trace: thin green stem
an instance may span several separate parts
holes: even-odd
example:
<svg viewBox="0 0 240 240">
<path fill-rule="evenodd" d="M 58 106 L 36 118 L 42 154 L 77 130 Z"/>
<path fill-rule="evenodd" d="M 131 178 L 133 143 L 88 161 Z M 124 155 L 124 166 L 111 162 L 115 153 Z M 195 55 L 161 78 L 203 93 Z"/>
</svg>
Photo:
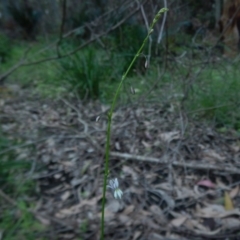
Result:
<svg viewBox="0 0 240 240">
<path fill-rule="evenodd" d="M 113 113 L 116 103 L 118 97 L 123 84 L 128 74 L 134 63 L 141 53 L 149 37 L 153 31 L 153 28 L 156 23 L 159 19 L 162 13 L 164 13 L 168 9 L 164 8 L 163 7 L 156 15 L 153 20 L 151 24 L 147 35 L 138 51 L 131 62 L 123 76 L 119 84 L 113 99 L 108 115 L 107 136 L 106 146 L 105 155 L 105 170 L 104 177 L 103 190 L 102 207 L 101 214 L 102 212 L 101 223 L 101 240 L 104 240 L 104 217 L 105 217 L 104 213 L 106 196 L 107 182 L 109 171 L 109 163 L 110 145 L 111 129 L 112 117 Z"/>
</svg>

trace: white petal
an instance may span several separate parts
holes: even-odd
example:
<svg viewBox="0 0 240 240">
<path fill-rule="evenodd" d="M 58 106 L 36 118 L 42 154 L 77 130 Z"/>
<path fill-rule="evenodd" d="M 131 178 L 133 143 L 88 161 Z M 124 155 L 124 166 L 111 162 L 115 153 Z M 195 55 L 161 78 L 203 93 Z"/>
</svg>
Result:
<svg viewBox="0 0 240 240">
<path fill-rule="evenodd" d="M 122 193 L 121 188 L 120 190 L 119 188 L 115 190 L 114 193 L 114 198 L 117 199 L 121 199 L 121 198 L 123 194 L 123 191 Z"/>
<path fill-rule="evenodd" d="M 117 178 L 115 178 L 114 181 L 114 187 L 116 190 L 119 186 L 119 183 Z"/>
</svg>

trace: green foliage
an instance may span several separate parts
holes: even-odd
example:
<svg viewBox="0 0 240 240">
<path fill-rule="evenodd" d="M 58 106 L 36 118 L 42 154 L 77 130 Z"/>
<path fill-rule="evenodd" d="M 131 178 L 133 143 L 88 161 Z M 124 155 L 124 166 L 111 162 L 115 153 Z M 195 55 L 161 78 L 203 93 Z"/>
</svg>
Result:
<svg viewBox="0 0 240 240">
<path fill-rule="evenodd" d="M 34 191 L 35 186 L 32 180 L 26 178 L 25 174 L 29 171 L 31 166 L 28 161 L 24 160 L 16 160 L 17 157 L 14 151 L 7 151 L 4 153 L 3 150 L 6 150 L 14 144 L 16 143 L 8 140 L 5 136 L 0 135 L 0 149 L 3 153 L 0 156 L 0 189 L 9 197 L 16 203 L 14 204 L 6 199 L 0 197 L 0 229 L 4 230 L 3 235 L 3 240 L 13 240 L 17 239 L 22 240 L 36 240 L 36 233 L 43 230 L 43 226 L 35 220 L 33 214 L 28 210 L 32 208 L 26 200 L 26 196 L 30 197 Z M 43 238 L 38 238 L 39 240 L 43 240 Z"/>
<path fill-rule="evenodd" d="M 3 34 L 0 34 L 0 68 L 2 64 L 7 62 L 9 59 L 11 55 L 11 42 L 9 38 Z"/>
<path fill-rule="evenodd" d="M 239 108 L 240 102 L 240 83 L 238 77 L 238 66 L 230 65 L 228 67 L 227 63 L 224 68 L 218 67 L 212 70 L 211 66 L 207 69 L 203 71 L 198 80 L 194 85 L 188 100 L 187 99 L 186 105 L 189 110 L 195 112 L 196 115 L 205 119 L 214 120 L 215 124 L 219 127 L 226 126 L 233 127 L 238 130 L 240 130 L 240 112 Z"/>
<path fill-rule="evenodd" d="M 109 67 L 105 64 L 106 54 L 102 52 L 91 46 L 90 46 L 66 58 L 64 58 L 59 61 L 60 65 L 60 74 L 61 78 L 65 81 L 68 86 L 70 86 L 70 91 L 74 91 L 83 99 L 99 99 L 101 92 L 100 85 L 103 81 L 107 81 L 109 78 Z M 70 50 L 72 46 L 64 46 L 64 49 Z"/>
<path fill-rule="evenodd" d="M 4 230 L 3 235 L 3 239 L 6 240 L 16 240 L 14 239 L 23 240 L 34 240 L 36 239 L 36 233 L 40 231 L 44 230 L 40 223 L 37 222 L 34 218 L 33 214 L 28 211 L 29 208 L 24 201 L 20 201 L 19 200 L 18 205 L 16 208 L 6 209 L 6 210 L 2 212 L 0 219 L 0 228 Z M 37 239 L 41 240 L 45 240 L 46 238 L 41 237 L 41 238 L 38 237 Z"/>
<path fill-rule="evenodd" d="M 123 69 L 126 69 L 129 65 L 136 52 L 137 52 L 143 41 L 147 33 L 145 28 L 139 24 L 135 24 L 130 22 L 126 22 L 112 33 L 112 40 L 111 44 L 113 49 L 116 53 L 121 55 L 122 58 L 124 58 L 124 62 Z M 140 60 L 139 60 L 134 64 L 133 68 L 137 68 L 138 70 L 142 70 L 140 69 L 141 67 Z M 146 45 L 143 50 L 147 49 Z M 146 52 L 148 51 L 144 51 L 142 52 Z"/>
</svg>

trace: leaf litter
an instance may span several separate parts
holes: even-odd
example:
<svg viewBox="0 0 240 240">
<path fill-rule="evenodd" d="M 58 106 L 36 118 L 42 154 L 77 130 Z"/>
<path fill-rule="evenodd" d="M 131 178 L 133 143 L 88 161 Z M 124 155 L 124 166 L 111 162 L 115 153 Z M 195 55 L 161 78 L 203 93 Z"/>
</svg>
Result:
<svg viewBox="0 0 240 240">
<path fill-rule="evenodd" d="M 240 176 L 239 137 L 233 131 L 223 134 L 198 123 L 188 122 L 188 128 L 183 130 L 184 120 L 173 112 L 166 112 L 158 105 L 151 104 L 144 106 L 126 106 L 116 109 L 113 120 L 111 143 L 110 178 L 118 177 L 122 189 L 124 193 L 122 200 L 115 200 L 110 192 L 107 193 L 107 202 L 105 211 L 106 239 L 142 239 L 237 239 L 240 223 L 240 196 L 239 192 Z M 99 239 L 103 177 L 104 156 L 108 106 L 95 102 L 84 104 L 75 99 L 67 99 L 51 101 L 37 99 L 26 95 L 24 99 L 15 99 L 7 100 L 2 104 L 0 114 L 4 116 L 5 120 L 1 122 L 2 130 L 11 138 L 19 139 L 23 142 L 22 146 L 11 146 L 19 154 L 29 158 L 32 162 L 32 169 L 26 176 L 37 182 L 38 194 L 35 199 L 37 206 L 34 213 L 38 220 L 60 239 Z"/>
</svg>

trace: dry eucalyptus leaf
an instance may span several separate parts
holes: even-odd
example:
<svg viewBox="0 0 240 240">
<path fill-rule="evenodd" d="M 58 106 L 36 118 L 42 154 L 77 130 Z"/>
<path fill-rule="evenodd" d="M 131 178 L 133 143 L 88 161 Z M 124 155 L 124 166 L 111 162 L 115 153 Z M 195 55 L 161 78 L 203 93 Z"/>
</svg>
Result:
<svg viewBox="0 0 240 240">
<path fill-rule="evenodd" d="M 233 199 L 238 195 L 239 191 L 239 185 L 236 186 L 236 187 L 231 190 L 229 194 L 232 199 Z"/>
<path fill-rule="evenodd" d="M 187 217 L 185 216 L 183 216 L 172 220 L 170 223 L 171 226 L 176 227 L 180 227 L 187 219 Z"/>
<path fill-rule="evenodd" d="M 224 229 L 229 229 L 227 230 L 233 229 L 239 227 L 240 227 L 240 220 L 236 218 L 230 217 L 226 218 L 221 219 L 221 222 Z"/>
<path fill-rule="evenodd" d="M 142 232 L 141 231 L 137 231 L 134 233 L 133 240 L 137 240 L 142 234 Z"/>
<path fill-rule="evenodd" d="M 61 196 L 61 200 L 64 201 L 68 199 L 70 197 L 71 193 L 70 191 L 65 191 Z"/>
<path fill-rule="evenodd" d="M 180 132 L 178 131 L 171 131 L 173 132 L 168 132 L 159 134 L 159 136 L 163 141 L 167 142 L 171 142 L 171 141 L 180 139 Z"/>
</svg>

